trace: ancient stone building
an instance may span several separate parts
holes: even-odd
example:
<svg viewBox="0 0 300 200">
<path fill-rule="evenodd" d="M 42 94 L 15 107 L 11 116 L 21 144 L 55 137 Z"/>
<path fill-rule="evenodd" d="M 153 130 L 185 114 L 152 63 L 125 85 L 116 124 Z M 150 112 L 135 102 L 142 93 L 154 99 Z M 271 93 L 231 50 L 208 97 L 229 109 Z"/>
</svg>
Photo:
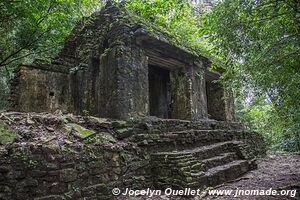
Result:
<svg viewBox="0 0 300 200">
<path fill-rule="evenodd" d="M 38 60 L 29 65 L 21 65 L 16 72 L 16 76 L 12 82 L 12 99 L 13 109 L 26 112 L 16 112 L 0 113 L 0 130 L 10 130 L 10 140 L 5 143 L 0 139 L 0 199 L 34 199 L 38 200 L 53 199 L 113 199 L 112 188 L 129 189 L 162 189 L 169 188 L 178 189 L 191 188 L 203 190 L 236 178 L 256 167 L 255 159 L 265 153 L 264 141 L 259 134 L 247 130 L 237 123 L 233 122 L 232 98 L 215 80 L 219 78 L 219 72 L 209 72 L 210 60 L 202 56 L 197 56 L 172 44 L 167 36 L 162 32 L 138 23 L 123 10 L 109 4 L 105 8 L 80 22 L 65 41 L 64 47 L 56 58 L 49 62 Z M 37 112 L 52 112 L 58 109 L 64 111 L 53 114 Z M 38 113 L 25 113 L 32 110 Z M 65 114 L 69 112 L 80 115 Z"/>
<path fill-rule="evenodd" d="M 64 47 L 56 58 L 50 62 L 37 61 L 29 65 L 22 65 L 18 68 L 17 75 L 13 83 L 12 97 L 14 109 L 21 111 L 54 111 L 58 109 L 77 114 L 88 113 L 95 116 L 124 119 L 134 116 L 156 116 L 162 118 L 184 119 L 193 120 L 209 118 L 220 120 L 233 120 L 232 98 L 227 98 L 221 85 L 214 82 L 219 76 L 219 72 L 213 72 L 208 70 L 211 63 L 207 57 L 197 56 L 172 44 L 168 36 L 158 30 L 153 30 L 142 23 L 138 23 L 124 11 L 111 5 L 104 10 L 93 14 L 90 18 L 84 19 L 76 26 L 65 42 Z"/>
</svg>

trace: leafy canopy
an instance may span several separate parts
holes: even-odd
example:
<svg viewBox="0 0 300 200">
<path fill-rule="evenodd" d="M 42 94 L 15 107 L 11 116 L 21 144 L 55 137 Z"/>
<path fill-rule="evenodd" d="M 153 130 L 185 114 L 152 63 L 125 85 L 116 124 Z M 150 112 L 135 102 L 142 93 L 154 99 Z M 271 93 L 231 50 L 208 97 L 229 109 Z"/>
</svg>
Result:
<svg viewBox="0 0 300 200">
<path fill-rule="evenodd" d="M 284 140 L 291 139 L 290 149 L 296 150 L 300 150 L 300 144 L 299 140 L 300 136 L 300 69 L 300 3 L 296 0 L 266 0 L 262 1 L 252 0 L 222 0 L 213 7 L 212 11 L 203 16 L 203 29 L 206 35 L 214 46 L 212 53 L 221 59 L 226 70 L 223 78 L 226 85 L 234 89 L 236 93 L 242 93 L 251 91 L 252 95 L 260 96 L 260 101 L 269 100 L 268 104 L 272 106 L 272 113 L 263 111 L 263 106 L 260 106 L 260 111 L 269 116 L 269 126 L 271 121 L 276 121 L 277 133 L 280 133 L 279 137 Z M 254 113 L 249 111 L 248 114 L 254 116 Z M 255 119 L 260 119 L 258 115 Z"/>
<path fill-rule="evenodd" d="M 206 41 L 200 38 L 202 34 L 201 32 L 200 25 L 199 16 L 194 13 L 193 7 L 189 4 L 188 0 L 129 0 L 125 1 L 126 10 L 132 11 L 134 15 L 136 15 L 140 17 L 149 24 L 149 26 L 153 25 L 168 34 L 173 43 L 197 55 L 209 54 L 204 47 Z"/>
<path fill-rule="evenodd" d="M 52 55 L 62 44 L 64 39 L 73 27 L 76 21 L 78 21 L 81 17 L 90 13 L 101 5 L 101 1 L 97 0 L 24 0 L 20 1 L 16 0 L 4 0 L 0 2 L 0 35 L 3 37 L 0 37 L 0 68 L 14 66 L 19 63 L 26 61 L 31 58 L 39 56 Z"/>
</svg>

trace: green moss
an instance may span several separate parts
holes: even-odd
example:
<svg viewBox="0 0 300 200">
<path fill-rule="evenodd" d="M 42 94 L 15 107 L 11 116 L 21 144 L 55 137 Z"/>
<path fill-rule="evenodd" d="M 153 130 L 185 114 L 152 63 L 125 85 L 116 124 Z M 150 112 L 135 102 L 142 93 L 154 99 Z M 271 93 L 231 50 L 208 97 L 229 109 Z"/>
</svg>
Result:
<svg viewBox="0 0 300 200">
<path fill-rule="evenodd" d="M 95 133 L 95 131 L 93 130 L 88 129 L 81 126 L 77 124 L 71 123 L 66 124 L 63 128 L 62 126 L 61 131 L 67 135 L 69 135 L 72 129 L 76 131 L 77 134 L 76 135 L 81 138 L 84 139 L 86 137 L 91 135 Z"/>
<path fill-rule="evenodd" d="M 69 124 L 79 135 L 80 137 L 84 138 L 95 133 L 95 131 L 87 129 L 77 124 Z"/>
<path fill-rule="evenodd" d="M 137 181 L 144 181 L 147 179 L 143 176 L 133 176 L 132 178 Z"/>
<path fill-rule="evenodd" d="M 72 130 L 72 127 L 69 125 L 67 124 L 63 126 L 60 130 L 62 132 L 67 136 L 69 136 Z"/>
<path fill-rule="evenodd" d="M 96 142 L 98 143 L 102 143 L 106 141 L 108 141 L 112 143 L 116 143 L 116 139 L 113 136 L 106 132 L 101 132 L 97 134 L 93 137 L 88 138 L 84 141 L 87 143 L 92 143 Z"/>
<path fill-rule="evenodd" d="M 8 143 L 13 142 L 14 140 L 19 138 L 19 136 L 16 132 L 16 131 L 12 129 L 12 128 L 7 125 L 3 123 L 0 123 L 0 145 L 4 145 Z"/>
<path fill-rule="evenodd" d="M 116 140 L 113 136 L 106 132 L 101 132 L 97 135 L 99 136 L 97 137 L 100 142 L 104 140 L 114 143 L 116 142 Z"/>
<path fill-rule="evenodd" d="M 114 143 L 116 143 L 116 140 L 110 133 L 106 132 L 100 132 L 96 134 L 95 135 L 96 131 L 85 128 L 77 124 L 71 123 L 67 123 L 69 124 L 65 124 L 60 130 L 66 135 L 69 136 L 72 130 L 75 131 L 76 131 L 76 136 L 81 138 L 84 142 L 89 143 L 98 142 L 103 143 L 101 142 L 108 141 Z M 88 137 L 92 135 L 94 136 L 90 137 Z"/>
</svg>

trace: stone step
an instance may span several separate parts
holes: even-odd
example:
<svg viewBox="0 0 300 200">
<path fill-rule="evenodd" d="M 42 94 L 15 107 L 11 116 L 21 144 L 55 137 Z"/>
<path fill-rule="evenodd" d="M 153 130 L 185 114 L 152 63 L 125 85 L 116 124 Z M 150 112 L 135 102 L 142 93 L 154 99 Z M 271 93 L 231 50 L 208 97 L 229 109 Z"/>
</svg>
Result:
<svg viewBox="0 0 300 200">
<path fill-rule="evenodd" d="M 234 151 L 236 146 L 237 145 L 241 143 L 241 141 L 227 141 L 225 142 L 221 142 L 209 145 L 204 146 L 193 150 L 194 151 L 193 155 L 197 158 L 201 160 L 205 160 L 211 158 L 216 157 L 223 153 L 226 153 Z"/>
<path fill-rule="evenodd" d="M 167 162 L 170 164 L 175 164 L 175 163 L 179 166 L 188 166 L 193 164 L 198 161 L 196 161 L 193 155 L 188 153 L 183 155 L 179 154 L 180 155 L 174 154 L 170 154 L 172 153 L 165 152 L 165 154 L 152 154 L 151 157 L 152 161 L 155 162 L 159 162 L 162 164 L 163 162 Z"/>
<path fill-rule="evenodd" d="M 217 156 L 211 158 L 205 159 L 201 161 L 203 165 L 205 170 L 219 166 L 233 161 L 238 158 L 238 157 L 235 152 L 229 152 L 227 153 L 223 153 Z"/>
<path fill-rule="evenodd" d="M 190 166 L 191 173 L 196 173 L 203 170 L 204 169 L 204 165 L 200 162 L 199 161 Z"/>
<path fill-rule="evenodd" d="M 180 151 L 187 148 L 192 148 L 198 146 L 203 146 L 215 143 L 233 140 L 233 139 L 238 138 L 241 133 L 236 130 L 223 130 L 219 129 L 213 130 L 197 130 L 191 129 L 193 130 L 189 130 L 174 132 L 161 133 L 153 134 L 140 134 L 133 136 L 132 141 L 137 142 L 139 146 L 146 147 L 153 151 L 157 150 L 161 150 L 170 151 L 176 149 Z"/>
<path fill-rule="evenodd" d="M 240 143 L 240 141 L 228 141 L 226 142 L 222 142 L 191 149 L 181 151 L 163 152 L 158 152 L 151 155 L 153 162 L 158 162 L 162 165 L 165 161 L 170 165 L 175 164 L 181 167 L 186 167 L 186 166 L 191 168 L 192 172 L 194 172 L 201 169 L 202 170 L 208 169 L 219 165 L 224 164 L 233 160 L 237 157 L 234 151 L 236 146 Z"/>
<path fill-rule="evenodd" d="M 233 161 L 224 165 L 218 166 L 210 169 L 206 172 L 205 176 L 207 177 L 207 181 L 209 186 L 215 186 L 220 184 L 237 178 L 248 171 L 249 171 L 249 165 L 247 160 L 236 160 L 234 161 Z"/>
<path fill-rule="evenodd" d="M 200 164 L 201 165 L 203 164 L 199 163 L 199 161 L 194 159 L 192 159 L 186 162 L 183 161 L 177 162 L 177 166 L 181 167 L 188 166 L 192 169 L 193 169 L 199 165 Z"/>
<path fill-rule="evenodd" d="M 198 171 L 200 172 L 191 173 L 191 175 L 193 178 L 198 177 L 202 177 L 206 175 L 206 173 L 202 171 Z"/>
<path fill-rule="evenodd" d="M 241 125 L 237 123 L 220 121 L 213 120 L 209 119 L 194 121 L 183 120 L 173 119 L 163 119 L 154 117 L 148 118 L 144 120 L 142 120 L 140 125 L 141 127 L 145 127 L 153 133 L 156 133 L 157 131 L 162 132 L 168 132 L 181 131 L 191 129 L 203 129 L 207 130 L 214 129 L 225 129 L 238 130 L 242 129 Z"/>
<path fill-rule="evenodd" d="M 213 144 L 180 151 L 172 151 L 156 152 L 151 155 L 153 169 L 157 175 L 156 179 L 165 186 L 174 184 L 175 185 L 181 185 L 201 188 L 206 186 L 219 184 L 238 177 L 249 170 L 250 168 L 247 160 L 241 160 L 236 151 L 238 149 L 235 147 L 243 142 L 234 140 L 232 141 L 220 142 Z M 164 180 L 159 178 L 164 177 Z"/>
<path fill-rule="evenodd" d="M 156 157 L 166 158 L 176 160 L 185 158 L 189 158 L 196 157 L 201 160 L 202 160 L 217 156 L 222 153 L 225 153 L 234 150 L 235 147 L 241 143 L 243 142 L 239 141 L 231 140 L 233 141 L 230 141 L 220 142 L 208 145 L 202 146 L 195 148 L 178 151 L 169 151 L 157 152 L 153 154 L 152 155 Z"/>
</svg>

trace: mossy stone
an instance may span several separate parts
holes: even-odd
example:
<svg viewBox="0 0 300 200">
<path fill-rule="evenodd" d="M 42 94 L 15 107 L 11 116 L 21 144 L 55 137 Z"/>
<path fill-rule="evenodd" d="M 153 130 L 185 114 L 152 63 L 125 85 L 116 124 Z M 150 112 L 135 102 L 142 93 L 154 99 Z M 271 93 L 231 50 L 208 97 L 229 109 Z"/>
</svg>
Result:
<svg viewBox="0 0 300 200">
<path fill-rule="evenodd" d="M 4 145 L 8 143 L 13 142 L 14 140 L 19 138 L 19 136 L 16 132 L 16 131 L 12 129 L 12 128 L 5 124 L 0 122 L 0 145 Z"/>
<path fill-rule="evenodd" d="M 106 132 L 101 132 L 98 134 L 100 141 L 102 140 L 106 141 L 105 140 L 110 142 L 115 143 L 117 142 L 115 138 L 110 134 Z"/>
<path fill-rule="evenodd" d="M 81 126 L 77 124 L 71 123 L 67 124 L 60 130 L 63 132 L 67 135 L 69 135 L 72 129 L 76 131 L 78 137 L 82 138 L 83 139 L 95 133 L 95 131 L 93 130 L 88 129 Z"/>
</svg>

